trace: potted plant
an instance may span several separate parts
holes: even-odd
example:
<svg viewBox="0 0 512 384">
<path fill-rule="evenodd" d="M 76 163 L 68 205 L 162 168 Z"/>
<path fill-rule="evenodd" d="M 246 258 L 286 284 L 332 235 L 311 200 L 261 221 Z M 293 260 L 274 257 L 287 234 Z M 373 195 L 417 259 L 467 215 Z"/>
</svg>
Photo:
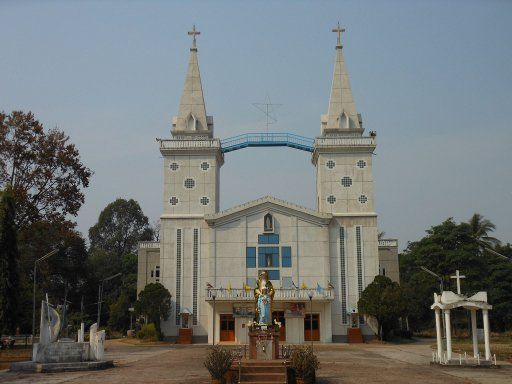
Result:
<svg viewBox="0 0 512 384">
<path fill-rule="evenodd" d="M 226 382 L 225 377 L 226 374 L 230 368 L 234 360 L 234 354 L 229 350 L 222 348 L 219 346 L 213 346 L 209 351 L 204 364 L 207 369 L 211 375 L 213 384 L 223 384 Z"/>
<path fill-rule="evenodd" d="M 311 347 L 307 346 L 308 347 L 300 347 L 294 350 L 291 355 L 290 361 L 290 365 L 294 370 L 297 384 L 306 384 L 315 383 L 315 372 L 319 367 L 319 362 Z"/>
</svg>

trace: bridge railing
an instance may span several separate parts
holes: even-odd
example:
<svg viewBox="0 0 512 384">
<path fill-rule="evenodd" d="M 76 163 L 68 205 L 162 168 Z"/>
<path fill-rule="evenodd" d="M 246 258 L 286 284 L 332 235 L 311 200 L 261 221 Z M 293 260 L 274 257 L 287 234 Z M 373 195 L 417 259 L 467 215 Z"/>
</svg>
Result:
<svg viewBox="0 0 512 384">
<path fill-rule="evenodd" d="M 310 138 L 288 133 L 248 133 L 221 140 L 221 148 L 224 153 L 251 146 L 287 146 L 311 152 L 313 151 L 314 140 Z"/>
</svg>

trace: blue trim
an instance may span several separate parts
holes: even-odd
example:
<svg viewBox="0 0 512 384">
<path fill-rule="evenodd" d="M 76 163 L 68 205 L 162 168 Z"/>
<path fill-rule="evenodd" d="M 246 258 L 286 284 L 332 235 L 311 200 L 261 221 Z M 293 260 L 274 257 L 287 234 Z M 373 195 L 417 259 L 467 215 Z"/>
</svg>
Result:
<svg viewBox="0 0 512 384">
<path fill-rule="evenodd" d="M 282 267 L 292 267 L 291 251 L 291 247 L 287 246 L 283 246 L 282 248 L 281 246 L 282 258 Z"/>
<path fill-rule="evenodd" d="M 277 234 L 265 234 L 261 235 L 258 235 L 258 244 L 279 244 L 279 235 Z"/>
<path fill-rule="evenodd" d="M 314 147 L 314 139 L 309 138 L 289 133 L 249 133 L 221 140 L 221 149 L 222 153 L 225 153 L 249 147 L 279 147 L 284 146 L 313 153 Z"/>
<path fill-rule="evenodd" d="M 246 268 L 255 268 L 256 266 L 256 248 L 254 247 L 247 247 L 246 250 Z"/>
</svg>

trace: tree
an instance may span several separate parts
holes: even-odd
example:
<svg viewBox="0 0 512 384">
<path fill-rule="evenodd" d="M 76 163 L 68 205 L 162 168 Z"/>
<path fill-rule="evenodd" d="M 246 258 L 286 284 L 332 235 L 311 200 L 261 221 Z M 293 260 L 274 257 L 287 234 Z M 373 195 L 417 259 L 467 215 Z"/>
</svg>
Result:
<svg viewBox="0 0 512 384">
<path fill-rule="evenodd" d="M 46 132 L 40 122 L 36 120 L 31 112 L 13 111 L 10 115 L 0 112 L 0 189 L 11 184 L 16 206 L 16 223 L 19 229 L 39 220 L 51 222 L 65 221 L 67 215 L 76 215 L 84 201 L 84 196 L 81 189 L 87 187 L 92 172 L 81 163 L 79 153 L 74 144 L 69 143 L 69 137 L 57 129 L 52 129 Z"/>
<path fill-rule="evenodd" d="M 510 288 L 512 281 L 512 264 L 509 260 L 501 258 L 485 251 L 480 240 L 494 226 L 479 215 L 475 215 L 470 223 L 457 223 L 450 218 L 426 231 L 427 235 L 418 241 L 409 243 L 406 249 L 399 255 L 401 283 L 407 298 L 409 326 L 416 331 L 433 327 L 433 316 L 430 307 L 433 300 L 433 292 L 439 292 L 439 284 L 438 280 L 422 271 L 419 267 L 424 266 L 442 277 L 445 290 L 456 291 L 455 281 L 449 277 L 458 269 L 466 276 L 462 283 L 462 293 L 469 296 L 479 291 L 487 291 L 489 303 L 493 304 L 493 310 L 490 314 L 491 327 L 496 330 L 504 330 L 510 327 L 511 322 L 506 319 L 512 319 L 512 292 Z M 465 327 L 469 326 L 467 314 L 463 310 L 453 312 L 453 325 L 459 324 Z M 505 255 L 509 255 L 506 247 L 497 246 L 496 250 Z"/>
<path fill-rule="evenodd" d="M 358 304 L 359 313 L 374 317 L 377 322 L 379 340 L 383 340 L 383 335 L 385 335 L 394 322 L 405 313 L 405 303 L 402 290 L 399 284 L 393 281 L 389 278 L 385 276 L 377 275 L 372 283 L 369 284 L 361 294 Z"/>
<path fill-rule="evenodd" d="M 119 198 L 108 205 L 101 213 L 97 223 L 89 229 L 90 246 L 93 251 L 98 249 L 111 254 L 120 260 L 124 256 L 131 253 L 136 253 L 138 242 L 144 240 L 151 240 L 153 235 L 148 219 L 144 214 L 138 203 L 134 199 L 127 200 Z"/>
<path fill-rule="evenodd" d="M 17 244 L 17 233 L 15 223 L 15 209 L 13 195 L 11 189 L 8 188 L 0 194 L 0 334 L 3 333 L 13 334 L 18 323 L 19 315 L 19 281 L 18 260 L 19 256 Z"/>
<path fill-rule="evenodd" d="M 481 215 L 477 213 L 475 213 L 468 222 L 470 226 L 472 236 L 480 243 L 483 248 L 488 247 L 493 247 L 500 244 L 499 240 L 493 237 L 489 236 L 489 233 L 494 231 L 496 227 L 490 220 L 486 219 Z"/>
<path fill-rule="evenodd" d="M 161 334 L 160 321 L 161 319 L 166 320 L 169 318 L 171 311 L 171 295 L 167 289 L 160 283 L 149 283 L 139 294 L 139 298 L 135 306 L 136 313 L 139 315 L 143 315 L 147 317 L 148 323 L 153 323 L 156 325 L 158 333 Z"/>
</svg>

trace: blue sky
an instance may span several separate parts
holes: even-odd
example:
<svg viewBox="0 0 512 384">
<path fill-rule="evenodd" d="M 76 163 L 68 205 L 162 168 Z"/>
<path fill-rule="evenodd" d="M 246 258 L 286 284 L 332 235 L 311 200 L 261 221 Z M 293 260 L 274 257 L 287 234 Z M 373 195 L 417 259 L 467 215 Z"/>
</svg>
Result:
<svg viewBox="0 0 512 384">
<path fill-rule="evenodd" d="M 339 20 L 348 31 L 344 34 L 344 52 L 356 104 L 367 130 L 377 130 L 378 144 L 374 161 L 375 196 L 380 229 L 405 244 L 421 237 L 426 229 L 449 217 L 464 221 L 477 211 L 497 224 L 497 238 L 512 242 L 512 171 L 510 149 L 512 142 L 510 115 L 512 104 L 512 2 L 506 1 L 276 1 L 272 2 L 208 1 L 173 2 L 167 1 L 0 1 L 0 109 L 9 112 L 14 109 L 31 110 L 48 128 L 56 126 L 65 131 L 80 150 L 84 163 L 96 172 L 86 193 L 86 201 L 77 218 L 79 228 L 85 235 L 103 208 L 117 197 L 135 198 L 153 222 L 162 212 L 162 161 L 155 138 L 169 138 L 171 118 L 176 114 L 187 66 L 190 40 L 187 34 L 194 22 L 201 33 L 198 40 L 200 66 L 208 114 L 214 116 L 215 134 L 219 138 L 265 130 L 264 117 L 252 104 L 265 101 L 267 93 L 273 102 L 282 104 L 271 130 L 314 137 L 320 134 L 320 115 L 327 112 L 336 37 L 331 30 Z M 227 154 L 221 173 L 221 209 L 269 194 L 308 207 L 315 207 L 314 169 L 308 153 L 285 148 L 253 148 Z"/>
</svg>

